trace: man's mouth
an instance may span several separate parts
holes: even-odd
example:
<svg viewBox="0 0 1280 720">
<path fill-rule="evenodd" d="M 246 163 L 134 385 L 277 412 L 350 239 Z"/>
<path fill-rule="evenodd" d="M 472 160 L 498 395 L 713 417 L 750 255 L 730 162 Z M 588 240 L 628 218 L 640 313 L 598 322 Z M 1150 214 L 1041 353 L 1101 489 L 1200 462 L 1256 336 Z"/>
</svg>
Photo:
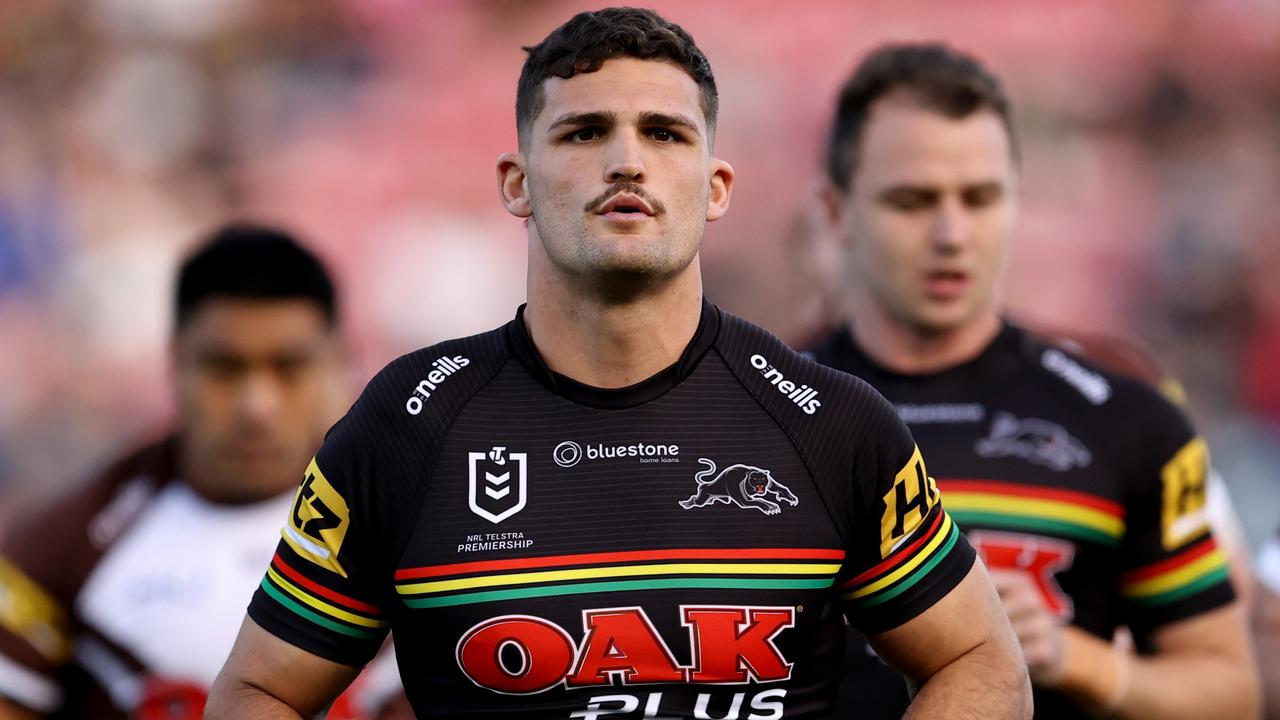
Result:
<svg viewBox="0 0 1280 720">
<path fill-rule="evenodd" d="M 938 270 L 925 273 L 924 284 L 926 294 L 932 298 L 942 300 L 948 300 L 953 299 L 965 291 L 970 286 L 970 277 L 967 273 L 956 270 Z"/>
<path fill-rule="evenodd" d="M 642 217 L 652 217 L 655 213 L 648 203 L 638 197 L 627 194 L 618 194 L 608 201 L 597 210 L 597 214 L 609 217 L 620 216 L 624 218 L 631 215 L 631 219 L 638 219 Z"/>
</svg>

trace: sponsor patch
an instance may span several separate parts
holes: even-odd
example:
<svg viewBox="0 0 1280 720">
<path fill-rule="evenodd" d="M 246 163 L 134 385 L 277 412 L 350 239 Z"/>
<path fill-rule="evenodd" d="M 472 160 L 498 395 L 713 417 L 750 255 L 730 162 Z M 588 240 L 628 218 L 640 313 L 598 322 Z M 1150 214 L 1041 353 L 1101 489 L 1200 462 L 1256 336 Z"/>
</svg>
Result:
<svg viewBox="0 0 1280 720">
<path fill-rule="evenodd" d="M 901 542 L 912 535 L 925 519 L 939 499 L 939 492 L 934 478 L 928 476 L 922 455 L 917 445 L 909 461 L 896 473 L 893 486 L 883 497 L 885 505 L 881 526 L 881 557 L 886 559 Z"/>
<path fill-rule="evenodd" d="M 1196 437 L 1183 446 L 1161 470 L 1163 490 L 1162 534 L 1164 550 L 1172 550 L 1178 548 L 1204 533 L 1208 526 L 1206 510 L 1209 457 L 1207 444 L 1202 438 Z"/>
<path fill-rule="evenodd" d="M 338 560 L 339 553 L 349 526 L 349 512 L 347 503 L 326 478 L 313 457 L 308 467 L 304 480 L 297 492 L 283 535 L 289 546 L 300 556 L 345 578 L 347 573 Z"/>
</svg>

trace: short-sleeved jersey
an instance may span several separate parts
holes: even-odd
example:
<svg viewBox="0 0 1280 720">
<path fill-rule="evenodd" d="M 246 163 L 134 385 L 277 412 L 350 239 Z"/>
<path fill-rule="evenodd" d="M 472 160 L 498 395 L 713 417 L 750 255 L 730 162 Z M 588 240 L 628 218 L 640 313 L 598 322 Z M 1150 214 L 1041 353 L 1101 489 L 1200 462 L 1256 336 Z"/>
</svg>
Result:
<svg viewBox="0 0 1280 720">
<path fill-rule="evenodd" d="M 229 653 L 264 564 L 271 557 L 280 516 L 291 506 L 292 492 L 247 505 L 220 505 L 203 499 L 178 477 L 176 440 L 171 438 L 128 454 L 87 483 L 78 483 L 35 507 L 23 509 L 13 518 L 0 545 L 0 697 L 51 717 L 107 719 L 132 717 L 197 718 L 202 712 L 206 692 Z"/>
<path fill-rule="evenodd" d="M 971 568 L 974 555 L 943 510 L 911 436 L 889 405 L 863 382 L 802 357 L 765 332 L 704 302 L 697 333 L 676 365 L 634 386 L 611 390 L 588 387 L 548 370 L 536 352 L 521 316 L 496 331 L 442 344 L 402 357 L 377 375 L 348 414 L 331 431 L 300 487 L 278 550 L 248 611 L 259 626 L 312 653 L 351 666 L 364 662 L 390 628 L 408 697 L 419 717 L 621 718 L 664 717 L 829 718 L 843 651 L 845 618 L 867 633 L 903 624 L 949 592 Z"/>
<path fill-rule="evenodd" d="M 1152 633 L 1162 626 L 1223 606 L 1234 599 L 1225 558 L 1209 531 L 1204 513 L 1208 464 L 1207 448 L 1180 411 L 1148 383 L 1103 369 L 1055 345 L 1045 343 L 1010 324 L 976 359 L 934 374 L 900 375 L 875 364 L 855 343 L 848 329 L 836 332 L 813 350 L 815 359 L 865 379 L 893 402 L 927 454 L 950 513 L 990 567 L 1026 571 L 1036 583 L 1048 607 L 1066 622 L 1108 641 L 1122 625 L 1133 632 L 1139 651 L 1150 650 Z M 850 674 L 841 690 L 841 707 L 868 717 L 899 717 L 906 704 L 905 685 L 893 683 L 892 672 L 857 643 L 850 643 Z M 1078 707 L 1062 694 L 1036 690 L 1036 718 L 1080 717 Z M 878 666 L 884 677 L 869 682 Z"/>
</svg>

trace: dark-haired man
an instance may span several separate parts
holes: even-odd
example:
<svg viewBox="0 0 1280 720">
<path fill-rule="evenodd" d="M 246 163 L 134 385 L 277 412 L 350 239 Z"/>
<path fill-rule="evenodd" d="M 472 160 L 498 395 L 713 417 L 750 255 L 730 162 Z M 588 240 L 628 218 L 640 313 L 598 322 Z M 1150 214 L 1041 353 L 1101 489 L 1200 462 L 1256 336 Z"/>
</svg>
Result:
<svg viewBox="0 0 1280 720">
<path fill-rule="evenodd" d="M 997 292 L 1016 210 L 1017 146 L 1008 103 L 996 79 L 971 58 L 938 45 L 884 47 L 864 60 L 842 90 L 828 152 L 830 216 L 846 248 L 850 323 L 818 346 L 816 359 L 864 378 L 891 399 L 928 454 L 950 511 L 987 562 L 1024 651 L 1036 690 L 1036 717 L 1067 718 L 1102 713 L 1128 718 L 1251 718 L 1257 713 L 1257 687 L 1242 616 L 1228 579 L 1226 560 L 1209 531 L 1204 514 L 1208 453 L 1182 414 L 1149 384 L 1111 371 L 1009 324 L 999 316 Z M 852 663 L 841 706 L 866 717 L 897 717 L 901 707 L 868 711 L 866 695 L 882 698 L 893 680 L 869 681 L 870 660 Z M 1110 641 L 1120 626 L 1132 631 L 1138 653 L 1120 651 Z M 906 689 L 898 684 L 899 706 L 906 703 Z"/>
<path fill-rule="evenodd" d="M 728 208 L 734 172 L 711 154 L 717 98 L 709 64 L 685 32 L 648 10 L 612 9 L 578 15 L 528 52 L 516 99 L 520 151 L 498 159 L 500 199 L 528 227 L 528 305 L 504 328 L 406 355 L 377 375 L 310 464 L 301 502 L 211 699 L 210 717 L 286 718 L 312 714 L 347 681 L 392 626 L 405 687 L 422 717 L 625 718 L 830 718 L 846 613 L 900 669 L 924 684 L 913 712 L 922 717 L 1024 718 L 1030 691 L 1015 641 L 984 572 L 942 509 L 913 442 L 890 408 L 863 383 L 805 360 L 768 334 L 704 302 L 697 256 L 705 225 Z"/>
<path fill-rule="evenodd" d="M 314 450 L 343 400 L 340 354 L 335 343 L 335 291 L 321 262 L 285 234 L 264 227 L 236 226 L 225 228 L 185 262 L 178 276 L 172 349 L 178 432 L 119 459 L 89 483 L 69 487 L 38 506 L 16 514 L 0 549 L 0 717 L 161 718 L 199 718 L 205 695 L 225 657 L 284 515 L 292 503 L 298 468 Z"/>
</svg>

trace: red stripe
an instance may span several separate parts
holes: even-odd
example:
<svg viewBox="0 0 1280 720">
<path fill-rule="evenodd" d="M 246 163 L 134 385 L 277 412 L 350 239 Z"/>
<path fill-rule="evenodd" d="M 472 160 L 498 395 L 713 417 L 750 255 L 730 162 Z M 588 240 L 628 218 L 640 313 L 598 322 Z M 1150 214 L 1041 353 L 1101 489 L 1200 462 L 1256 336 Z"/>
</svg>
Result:
<svg viewBox="0 0 1280 720">
<path fill-rule="evenodd" d="M 984 493 L 1002 495 L 1009 495 L 1063 502 L 1093 508 L 1123 519 L 1125 515 L 1124 509 L 1119 503 L 1095 496 L 1070 490 L 1028 486 L 1019 484 L 970 479 L 937 479 L 939 488 L 944 492 Z"/>
<path fill-rule="evenodd" d="M 611 552 L 486 561 L 403 569 L 396 571 L 395 580 L 404 580 L 474 573 L 571 565 L 585 565 L 658 560 L 743 560 L 752 559 L 843 560 L 845 551 L 837 549 L 770 548 L 757 549 L 745 548 L 741 549 L 690 549 Z"/>
<path fill-rule="evenodd" d="M 348 597 L 324 587 L 302 575 L 285 563 L 278 553 L 273 557 L 273 564 L 291 580 L 318 595 L 346 606 L 353 609 L 376 615 L 380 614 L 379 608 Z"/>
<path fill-rule="evenodd" d="M 1187 565 L 1209 554 L 1218 548 L 1216 543 L 1211 536 L 1183 551 L 1182 553 L 1152 565 L 1127 572 L 1122 576 L 1122 583 L 1129 584 L 1144 581 Z"/>
<path fill-rule="evenodd" d="M 847 589 L 863 584 L 867 581 L 882 574 L 893 567 L 912 557 L 919 548 L 937 532 L 945 513 L 939 511 L 927 532 L 909 546 L 901 549 L 879 564 L 855 577 L 842 586 Z"/>
</svg>

